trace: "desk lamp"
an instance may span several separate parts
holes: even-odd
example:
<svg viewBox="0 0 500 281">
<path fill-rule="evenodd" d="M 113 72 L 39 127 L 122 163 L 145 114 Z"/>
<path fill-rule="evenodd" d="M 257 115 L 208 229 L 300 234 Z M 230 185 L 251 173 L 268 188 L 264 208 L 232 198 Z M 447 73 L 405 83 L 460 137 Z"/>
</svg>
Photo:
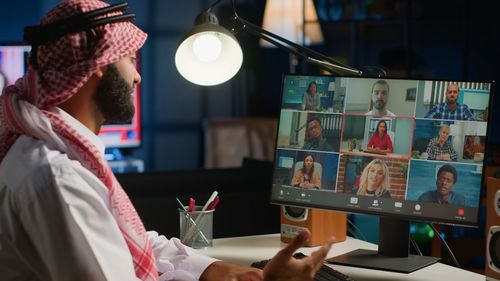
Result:
<svg viewBox="0 0 500 281">
<path fill-rule="evenodd" d="M 211 6 L 196 17 L 194 28 L 182 39 L 176 51 L 175 60 L 176 66 L 181 75 L 192 83 L 205 86 L 217 85 L 231 79 L 240 69 L 243 59 L 241 47 L 233 34 L 235 30 L 230 31 L 219 25 L 217 17 L 210 10 L 223 0 L 217 0 Z M 338 62 L 331 58 L 272 33 L 240 17 L 236 12 L 234 0 L 231 1 L 233 11 L 232 18 L 237 26 L 248 33 L 268 42 L 275 46 L 323 69 L 333 73 L 355 76 L 367 75 L 362 71 Z M 383 70 L 379 70 L 378 76 L 384 75 Z"/>
</svg>

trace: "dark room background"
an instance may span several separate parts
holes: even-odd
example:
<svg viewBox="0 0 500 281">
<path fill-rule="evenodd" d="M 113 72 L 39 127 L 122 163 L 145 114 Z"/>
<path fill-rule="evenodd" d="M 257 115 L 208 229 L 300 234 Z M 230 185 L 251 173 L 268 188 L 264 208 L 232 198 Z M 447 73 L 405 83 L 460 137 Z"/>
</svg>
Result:
<svg viewBox="0 0 500 281">
<path fill-rule="evenodd" d="M 213 2 L 206 0 L 170 1 L 164 0 L 131 0 L 129 10 L 137 15 L 136 23 L 150 35 L 141 53 L 143 144 L 140 148 L 125 152 L 136 158 L 143 159 L 146 171 L 199 169 L 204 166 L 203 123 L 212 118 L 249 117 L 278 117 L 282 74 L 290 72 L 289 55 L 279 49 L 261 48 L 256 38 L 242 32 L 237 35 L 244 51 L 244 64 L 236 77 L 221 85 L 213 87 L 201 87 L 184 80 L 176 70 L 174 62 L 175 51 L 180 39 L 191 28 L 195 16 Z M 315 4 L 325 40 L 323 44 L 312 48 L 356 68 L 367 66 L 380 66 L 387 70 L 389 76 L 395 77 L 479 80 L 497 80 L 500 60 L 497 1 L 475 0 L 443 1 L 417 0 L 315 0 Z M 21 42 L 23 26 L 36 24 L 44 13 L 59 2 L 55 0 L 4 1 L 0 13 L 0 42 Z M 235 2 L 240 16 L 259 25 L 262 21 L 265 1 L 241 0 Z M 224 25 L 230 25 L 230 1 L 224 1 L 214 10 Z M 498 156 L 493 148 L 500 140 L 499 133 L 494 133 L 490 139 L 489 159 L 494 161 Z M 315 74 L 319 70 L 309 65 L 299 64 L 294 71 Z M 498 118 L 499 99 L 491 109 L 494 120 Z"/>
<path fill-rule="evenodd" d="M 129 0 L 129 11 L 137 15 L 136 24 L 150 35 L 141 51 L 142 101 L 143 142 L 142 147 L 121 151 L 130 157 L 143 160 L 145 171 L 169 171 L 203 169 L 206 156 L 204 134 L 207 121 L 216 118 L 236 118 L 259 117 L 278 118 L 282 75 L 291 72 L 289 55 L 282 50 L 260 47 L 257 38 L 240 31 L 236 36 L 242 47 L 244 55 L 243 66 L 234 78 L 223 84 L 212 87 L 203 87 L 192 84 L 180 76 L 175 67 L 174 58 L 177 45 L 184 34 L 190 30 L 197 14 L 210 6 L 213 1 L 203 0 Z M 311 48 L 355 68 L 370 66 L 382 67 L 387 71 L 388 77 L 425 79 L 498 81 L 500 57 L 498 1 L 471 0 L 438 1 L 432 0 L 314 0 L 325 42 Z M 35 25 L 47 11 L 60 1 L 54 0 L 19 0 L 15 1 L 3 1 L 0 11 L 0 42 L 22 42 L 23 27 L 30 25 Z M 500 115 L 500 98 L 496 97 L 498 90 L 494 89 L 494 100 L 490 113 L 491 117 L 488 153 L 488 162 L 500 164 L 500 132 L 492 129 Z M 258 25 L 262 24 L 265 2 L 261 0 L 235 0 L 238 15 Z M 231 6 L 228 0 L 219 5 L 213 10 L 223 25 L 230 26 Z M 479 237 L 484 247 L 484 229 L 472 230 L 457 229 L 449 231 L 450 235 Z M 298 73 L 318 74 L 318 68 L 300 63 L 293 70 Z M 358 217 L 357 224 L 366 226 L 368 233 L 374 224 Z M 123 1 L 107 1 L 114 4 Z"/>
</svg>

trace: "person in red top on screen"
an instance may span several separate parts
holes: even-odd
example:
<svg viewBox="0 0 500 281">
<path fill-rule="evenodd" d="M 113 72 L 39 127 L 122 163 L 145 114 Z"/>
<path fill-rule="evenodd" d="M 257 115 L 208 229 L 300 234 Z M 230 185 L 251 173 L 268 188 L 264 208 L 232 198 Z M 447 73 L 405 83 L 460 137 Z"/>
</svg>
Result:
<svg viewBox="0 0 500 281">
<path fill-rule="evenodd" d="M 384 120 L 380 120 L 377 124 L 377 128 L 370 138 L 367 146 L 367 150 L 370 151 L 390 153 L 394 152 L 393 151 L 393 146 L 392 141 L 390 137 L 387 132 L 387 124 Z"/>
</svg>

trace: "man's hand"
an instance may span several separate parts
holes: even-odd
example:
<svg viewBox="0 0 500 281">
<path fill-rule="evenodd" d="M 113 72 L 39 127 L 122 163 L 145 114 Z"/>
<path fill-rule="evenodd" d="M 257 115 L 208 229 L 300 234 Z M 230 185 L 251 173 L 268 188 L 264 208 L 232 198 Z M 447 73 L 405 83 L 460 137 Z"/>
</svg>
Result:
<svg viewBox="0 0 500 281">
<path fill-rule="evenodd" d="M 203 273 L 200 277 L 200 281 L 264 281 L 263 275 L 261 269 L 246 267 L 234 264 L 223 262 L 218 261 L 211 264 Z"/>
<path fill-rule="evenodd" d="M 267 281 L 300 281 L 313 280 L 315 274 L 323 264 L 325 258 L 333 243 L 333 239 L 329 239 L 322 247 L 314 252 L 308 257 L 299 260 L 292 257 L 293 253 L 298 249 L 303 246 L 310 236 L 310 232 L 306 230 L 301 232 L 284 248 L 277 253 L 268 263 L 263 270 L 264 280 Z"/>
<path fill-rule="evenodd" d="M 328 241 L 319 249 L 311 254 L 311 256 L 300 259 L 296 259 L 292 256 L 296 250 L 303 246 L 310 236 L 310 231 L 302 231 L 284 248 L 281 250 L 268 262 L 263 271 L 255 268 L 250 268 L 223 262 L 214 262 L 205 270 L 200 278 L 201 281 L 286 281 L 305 281 L 312 280 L 315 274 L 323 264 L 325 258 L 332 245 L 332 238 Z"/>
</svg>

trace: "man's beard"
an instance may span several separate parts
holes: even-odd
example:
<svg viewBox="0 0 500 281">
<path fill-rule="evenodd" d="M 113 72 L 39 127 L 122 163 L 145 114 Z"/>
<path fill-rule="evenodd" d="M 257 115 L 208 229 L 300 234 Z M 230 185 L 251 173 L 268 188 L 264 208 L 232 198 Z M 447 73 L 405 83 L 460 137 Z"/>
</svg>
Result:
<svg viewBox="0 0 500 281">
<path fill-rule="evenodd" d="M 127 83 L 115 65 L 111 64 L 107 68 L 103 76 L 96 89 L 94 96 L 93 96 L 97 106 L 104 118 L 106 123 L 125 123 L 130 121 L 134 115 L 135 109 L 131 97 L 133 90 L 132 86 Z"/>
<path fill-rule="evenodd" d="M 382 100 L 376 100 L 376 102 L 374 104 L 374 108 L 378 110 L 381 110 L 385 108 L 385 102 Z"/>
</svg>

